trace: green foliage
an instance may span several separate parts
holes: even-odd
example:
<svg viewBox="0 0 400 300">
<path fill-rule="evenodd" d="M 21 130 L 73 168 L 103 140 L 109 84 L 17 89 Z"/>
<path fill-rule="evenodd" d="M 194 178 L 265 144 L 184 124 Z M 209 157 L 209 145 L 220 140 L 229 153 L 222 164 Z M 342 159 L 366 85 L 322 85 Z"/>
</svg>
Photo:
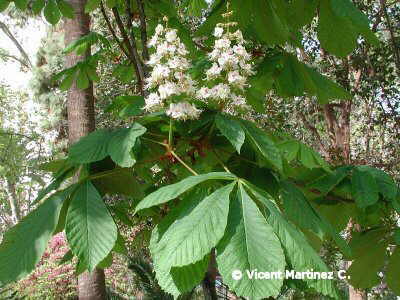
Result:
<svg viewBox="0 0 400 300">
<path fill-rule="evenodd" d="M 54 25 L 58 23 L 58 22 L 61 18 L 61 13 L 59 8 L 55 0 L 49 0 L 45 6 L 43 12 L 44 15 L 46 19 L 50 24 Z"/>
<path fill-rule="evenodd" d="M 112 103 L 107 107 L 106 112 L 111 112 L 117 115 L 122 118 L 130 117 L 139 115 L 143 113 L 143 108 L 145 104 L 144 99 L 142 96 L 119 96 L 114 99 Z"/>
<path fill-rule="evenodd" d="M 109 155 L 115 163 L 122 167 L 129 167 L 133 166 L 136 161 L 131 152 L 135 144 L 138 137 L 142 135 L 146 132 L 146 128 L 139 124 L 135 124 L 130 128 L 122 129 L 115 132 L 113 134 L 109 141 L 107 150 Z"/>
<path fill-rule="evenodd" d="M 247 193 L 243 185 L 239 184 L 237 195 L 232 202 L 229 214 L 229 220 L 227 230 L 223 239 L 217 248 L 217 261 L 220 272 L 226 284 L 239 296 L 249 297 L 252 299 L 259 299 L 267 297 L 276 297 L 279 293 L 283 282 L 282 278 L 267 280 L 260 280 L 250 279 L 244 270 L 272 270 L 275 272 L 284 272 L 286 263 L 281 245 L 272 227 L 267 221 L 257 206 Z M 244 273 L 241 280 L 236 280 L 232 278 L 232 270 L 239 270 Z M 267 257 L 264 253 L 268 253 Z"/>
<path fill-rule="evenodd" d="M 353 171 L 352 182 L 352 193 L 355 200 L 357 204 L 361 209 L 374 204 L 378 201 L 379 197 L 378 191 L 378 186 L 375 179 L 371 173 L 363 170 L 359 168 L 355 168 Z"/>
<path fill-rule="evenodd" d="M 72 198 L 68 211 L 65 228 L 67 238 L 72 251 L 78 258 L 84 269 L 92 271 L 104 260 L 113 248 L 117 239 L 117 228 L 115 223 L 101 197 L 97 190 L 90 181 L 86 181 L 80 184 Z"/>
<path fill-rule="evenodd" d="M 397 246 L 391 256 L 390 256 L 388 268 L 386 274 L 386 280 L 388 285 L 393 291 L 396 295 L 400 295 L 400 278 L 398 274 L 400 267 L 400 248 Z"/>
<path fill-rule="evenodd" d="M 241 123 L 243 128 L 246 132 L 246 136 L 250 141 L 255 151 L 259 154 L 261 159 L 266 161 L 268 166 L 269 165 L 273 166 L 276 170 L 281 171 L 283 167 L 281 154 L 279 150 L 272 139 L 267 135 L 260 129 L 256 127 L 253 123 L 243 120 Z M 264 165 L 264 163 L 261 164 Z"/>
<path fill-rule="evenodd" d="M 4 285 L 8 283 L 22 278 L 31 272 L 39 261 L 56 227 L 62 205 L 71 192 L 71 187 L 66 190 L 56 193 L 47 199 L 28 215 L 20 222 L 9 230 L 4 236 L 0 248 L 0 285 Z"/>
<path fill-rule="evenodd" d="M 238 153 L 240 154 L 240 150 L 245 140 L 245 133 L 239 122 L 233 119 L 231 119 L 222 115 L 218 114 L 215 119 L 216 125 L 221 132 L 231 143 L 235 148 Z"/>
<path fill-rule="evenodd" d="M 205 181 L 210 180 L 234 180 L 237 178 L 233 174 L 221 172 L 214 172 L 212 173 L 204 174 L 196 176 L 192 176 L 185 179 L 177 183 L 161 188 L 145 197 L 136 207 L 135 212 L 157 205 L 165 203 L 178 197 L 190 189 L 199 184 Z"/>
</svg>

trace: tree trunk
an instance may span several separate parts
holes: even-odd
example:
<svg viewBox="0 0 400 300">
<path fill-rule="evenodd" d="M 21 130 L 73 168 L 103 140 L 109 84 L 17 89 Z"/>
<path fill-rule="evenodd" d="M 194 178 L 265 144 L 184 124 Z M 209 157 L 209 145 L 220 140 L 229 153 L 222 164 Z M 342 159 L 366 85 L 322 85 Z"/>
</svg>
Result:
<svg viewBox="0 0 400 300">
<path fill-rule="evenodd" d="M 74 83 L 67 95 L 68 127 L 69 143 L 72 144 L 95 129 L 93 87 L 91 84 L 89 88 L 84 90 L 78 89 Z M 88 300 L 99 300 L 106 299 L 105 278 L 103 269 L 96 269 L 90 273 L 86 272 L 79 276 L 78 281 L 78 291 L 79 299 Z M 89 15 L 85 14 L 84 9 L 86 2 L 85 0 L 70 0 L 70 4 L 73 6 L 75 13 L 75 18 L 65 20 L 64 27 L 66 45 L 79 38 L 89 33 L 90 29 L 90 19 Z M 74 53 L 69 54 L 66 59 L 66 66 L 69 67 L 73 66 L 78 62 L 86 58 L 91 53 L 89 52 L 84 55 L 79 56 Z"/>
<path fill-rule="evenodd" d="M 212 250 L 210 257 L 210 260 L 207 272 L 202 284 L 205 300 L 217 300 L 218 298 L 216 288 L 216 280 L 217 274 L 218 272 L 216 263 L 215 250 Z"/>
</svg>

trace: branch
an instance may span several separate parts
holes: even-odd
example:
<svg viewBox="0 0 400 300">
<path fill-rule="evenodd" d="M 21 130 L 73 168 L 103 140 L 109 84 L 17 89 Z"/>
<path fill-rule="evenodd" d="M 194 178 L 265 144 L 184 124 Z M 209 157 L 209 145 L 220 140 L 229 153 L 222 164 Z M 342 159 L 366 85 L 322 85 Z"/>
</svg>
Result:
<svg viewBox="0 0 400 300">
<path fill-rule="evenodd" d="M 11 54 L 10 54 L 3 52 L 1 54 L 0 52 L 0 56 L 4 57 L 4 59 L 9 58 L 14 60 L 18 62 L 25 67 L 29 69 L 32 67 L 26 62 L 26 61 L 19 58 Z"/>
<path fill-rule="evenodd" d="M 125 30 L 125 28 L 118 11 L 115 7 L 112 10 L 114 16 L 118 27 L 123 38 L 125 44 L 129 52 L 131 61 L 133 62 L 135 70 L 136 76 L 137 76 L 141 95 L 144 95 L 144 80 L 145 78 L 143 69 L 140 58 L 137 51 L 135 42 L 131 44 L 131 43 L 129 38 Z"/>
<path fill-rule="evenodd" d="M 29 67 L 30 68 L 32 68 L 32 64 L 27 53 L 25 51 L 21 45 L 8 28 L 6 24 L 0 21 L 0 28 L 9 38 L 12 41 L 19 51 L 24 59 L 25 59 L 26 63 Z"/>
<path fill-rule="evenodd" d="M 144 61 L 148 61 L 149 59 L 149 55 L 147 47 L 147 37 L 146 18 L 144 10 L 143 1 L 144 0 L 137 0 L 138 9 L 139 13 L 140 24 L 141 38 L 143 48 L 142 51 L 142 56 Z"/>
<path fill-rule="evenodd" d="M 114 39 L 117 43 L 122 52 L 125 54 L 128 59 L 130 59 L 129 53 L 126 50 L 116 34 L 116 33 L 112 26 L 109 18 L 108 17 L 106 12 L 102 1 L 101 0 L 100 5 L 101 11 L 104 18 L 106 22 L 108 28 L 112 35 Z"/>
<path fill-rule="evenodd" d="M 381 6 L 384 16 L 386 20 L 387 25 L 390 35 L 390 39 L 392 44 L 393 50 L 395 57 L 395 63 L 397 70 L 397 72 L 400 76 L 400 55 L 399 50 L 396 44 L 396 38 L 395 38 L 393 29 L 389 16 L 387 12 L 386 4 L 386 0 L 380 0 Z"/>
</svg>

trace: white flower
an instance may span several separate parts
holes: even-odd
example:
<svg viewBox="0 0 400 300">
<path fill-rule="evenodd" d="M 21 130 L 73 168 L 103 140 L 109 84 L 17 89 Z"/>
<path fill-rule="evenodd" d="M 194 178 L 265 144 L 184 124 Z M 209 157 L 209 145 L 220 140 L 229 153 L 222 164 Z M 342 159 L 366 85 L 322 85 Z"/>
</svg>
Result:
<svg viewBox="0 0 400 300">
<path fill-rule="evenodd" d="M 198 109 L 193 105 L 187 102 L 180 102 L 178 103 L 171 103 L 168 110 L 166 112 L 167 115 L 174 119 L 181 120 L 193 119 L 197 119 L 200 115 L 202 111 Z"/>
<path fill-rule="evenodd" d="M 164 27 L 160 24 L 158 24 L 155 29 L 155 34 L 158 35 L 162 34 L 164 29 Z"/>
<path fill-rule="evenodd" d="M 155 47 L 158 42 L 158 36 L 156 35 L 154 35 L 149 41 L 147 45 L 149 47 L 147 48 Z"/>
<path fill-rule="evenodd" d="M 211 68 L 206 71 L 207 80 L 208 79 L 212 79 L 216 77 L 221 73 L 222 69 L 219 67 L 217 63 L 214 63 Z"/>
<path fill-rule="evenodd" d="M 225 49 L 230 47 L 231 43 L 232 42 L 228 39 L 226 38 L 223 38 L 216 40 L 214 46 L 217 49 Z"/>
<path fill-rule="evenodd" d="M 178 90 L 177 84 L 172 82 L 168 82 L 164 84 L 163 84 L 158 87 L 158 91 L 161 99 L 165 99 L 171 96 L 172 95 L 177 94 Z"/>
<path fill-rule="evenodd" d="M 239 61 L 237 57 L 233 55 L 228 52 L 224 52 L 226 53 L 222 53 L 218 59 L 218 62 L 221 67 L 222 68 L 226 70 L 227 69 L 232 68 L 236 68 Z"/>
<path fill-rule="evenodd" d="M 201 87 L 197 92 L 197 97 L 201 99 L 206 99 L 211 97 L 212 93 L 212 91 L 207 87 Z"/>
<path fill-rule="evenodd" d="M 218 49 L 213 49 L 213 51 L 208 54 L 208 55 L 211 60 L 212 61 L 213 61 L 217 60 L 221 53 Z"/>
<path fill-rule="evenodd" d="M 240 57 L 244 58 L 245 60 L 249 60 L 251 58 L 249 54 L 245 48 L 241 45 L 234 45 L 233 48 L 233 52 L 239 56 Z"/>
<path fill-rule="evenodd" d="M 182 56 L 184 56 L 188 54 L 189 53 L 186 49 L 184 45 L 185 44 L 180 43 L 178 48 L 177 49 L 178 54 Z"/>
<path fill-rule="evenodd" d="M 170 46 L 167 42 L 163 42 L 163 43 L 157 45 L 156 49 L 156 53 L 160 56 L 164 56 L 169 52 L 169 48 Z"/>
<path fill-rule="evenodd" d="M 168 30 L 170 31 L 166 32 L 165 37 L 167 41 L 167 42 L 172 43 L 177 39 L 177 33 L 176 29 L 172 30 Z"/>
<path fill-rule="evenodd" d="M 151 66 L 155 66 L 155 65 L 160 63 L 161 58 L 162 57 L 157 54 L 154 54 L 150 55 L 150 58 L 148 62 L 146 63 Z"/>
<path fill-rule="evenodd" d="M 150 93 L 145 99 L 145 105 L 144 109 L 150 111 L 156 110 L 158 108 L 163 105 L 162 101 L 157 93 Z"/>
<path fill-rule="evenodd" d="M 235 70 L 228 73 L 228 82 L 234 85 L 239 88 L 244 88 L 244 87 L 246 83 L 246 78 L 240 75 L 239 71 Z"/>
<path fill-rule="evenodd" d="M 218 98 L 222 100 L 228 99 L 230 94 L 230 88 L 227 84 L 221 83 L 212 88 L 212 93 L 215 98 Z"/>
<path fill-rule="evenodd" d="M 214 36 L 218 38 L 222 37 L 223 31 L 224 31 L 223 28 L 219 27 L 215 27 L 214 34 Z"/>
<path fill-rule="evenodd" d="M 243 43 L 244 41 L 244 39 L 241 31 L 239 30 L 238 30 L 233 34 L 236 39 L 238 42 L 239 43 Z"/>
</svg>

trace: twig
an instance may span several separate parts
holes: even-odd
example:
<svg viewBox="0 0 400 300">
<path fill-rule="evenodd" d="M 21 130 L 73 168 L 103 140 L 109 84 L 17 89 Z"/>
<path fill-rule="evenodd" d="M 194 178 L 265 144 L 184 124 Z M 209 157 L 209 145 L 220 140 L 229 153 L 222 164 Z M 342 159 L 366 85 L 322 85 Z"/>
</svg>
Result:
<svg viewBox="0 0 400 300">
<path fill-rule="evenodd" d="M 108 28 L 112 35 L 114 39 L 117 43 L 122 52 L 126 55 L 126 56 L 130 61 L 130 57 L 129 54 L 125 48 L 124 47 L 116 33 L 112 26 L 109 18 L 108 17 L 106 12 L 102 1 L 101 0 L 100 5 L 101 11 L 104 18 L 106 22 Z"/>
<path fill-rule="evenodd" d="M 170 152 L 180 163 L 194 175 L 196 175 L 194 176 L 200 175 L 196 172 L 183 161 L 174 151 L 170 151 Z"/>
<path fill-rule="evenodd" d="M 381 6 L 384 16 L 386 20 L 387 25 L 390 35 L 390 39 L 392 44 L 393 50 L 395 57 L 395 63 L 397 70 L 397 74 L 399 74 L 400 76 L 400 55 L 399 50 L 396 44 L 396 39 L 394 35 L 394 31 L 388 14 L 387 11 L 386 4 L 386 0 L 380 0 Z"/>
<path fill-rule="evenodd" d="M 26 62 L 29 66 L 29 68 L 32 68 L 32 64 L 30 60 L 28 55 L 21 45 L 8 28 L 6 24 L 0 21 L 0 28 L 9 38 L 12 41 L 19 51 L 24 58 Z"/>
<path fill-rule="evenodd" d="M 135 44 L 131 44 L 130 40 L 125 30 L 125 28 L 118 11 L 115 7 L 112 10 L 114 16 L 118 27 L 123 38 L 125 44 L 128 49 L 132 63 L 134 64 L 135 71 L 138 81 L 141 94 L 142 95 L 144 95 L 144 79 L 145 79 L 143 70 L 140 58 L 137 52 L 136 46 Z"/>
<path fill-rule="evenodd" d="M 222 167 L 223 167 L 226 172 L 231 173 L 231 171 L 229 169 L 223 162 L 220 158 L 215 150 L 216 149 L 212 149 L 212 151 L 214 154 L 218 162 L 219 163 L 220 163 Z"/>
<path fill-rule="evenodd" d="M 147 37 L 146 18 L 144 10 L 143 1 L 144 0 L 137 0 L 138 9 L 140 22 L 141 39 L 142 43 L 142 56 L 144 61 L 148 61 L 149 59 L 149 55 L 147 47 Z"/>
</svg>

